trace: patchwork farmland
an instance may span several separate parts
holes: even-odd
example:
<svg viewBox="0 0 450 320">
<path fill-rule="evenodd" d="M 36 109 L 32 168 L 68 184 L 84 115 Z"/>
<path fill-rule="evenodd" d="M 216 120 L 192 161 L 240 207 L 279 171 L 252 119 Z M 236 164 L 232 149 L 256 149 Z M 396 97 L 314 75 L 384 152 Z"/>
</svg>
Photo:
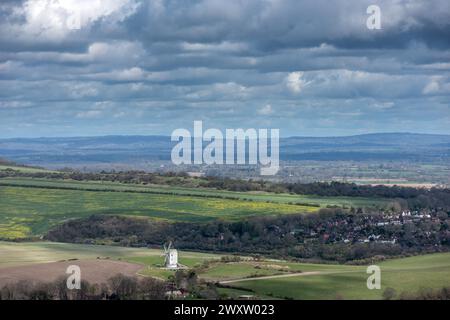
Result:
<svg viewBox="0 0 450 320">
<path fill-rule="evenodd" d="M 435 289 L 450 285 L 450 253 L 444 253 L 390 260 L 379 263 L 382 274 L 382 288 L 378 290 L 368 290 L 366 286 L 367 277 L 366 266 L 358 266 L 327 264 L 300 263 L 282 260 L 264 259 L 255 259 L 242 256 L 235 261 L 221 259 L 225 255 L 180 251 L 180 262 L 197 272 L 200 278 L 209 282 L 219 283 L 219 291 L 227 296 L 236 298 L 240 295 L 253 295 L 260 298 L 331 299 L 382 299 L 382 294 L 387 287 L 393 289 L 397 297 L 402 293 L 414 293 L 420 290 Z M 47 280 L 46 265 L 50 269 L 60 271 L 53 274 L 55 277 L 65 275 L 63 266 L 69 263 L 82 265 L 87 278 L 101 280 L 117 272 L 126 271 L 128 275 L 134 272 L 139 276 L 166 279 L 175 272 L 161 268 L 163 261 L 160 249 L 150 249 L 41 242 L 25 243 L 0 242 L 0 274 L 3 278 L 12 277 L 23 271 L 33 270 L 37 276 Z M 105 265 L 101 270 L 97 270 L 99 264 Z"/>
<path fill-rule="evenodd" d="M 251 217 L 285 215 L 300 213 L 314 215 L 323 207 L 367 207 L 384 208 L 391 205 L 392 199 L 376 198 L 301 195 L 261 192 L 237 192 L 203 188 L 162 185 L 129 184 L 116 182 L 83 181 L 20 177 L 7 177 L 0 179 L 0 238 L 7 240 L 30 238 L 36 240 L 50 229 L 71 219 L 86 218 L 92 215 L 117 215 L 171 222 L 187 222 L 204 223 L 217 220 L 232 221 L 242 221 Z M 390 288 L 397 298 L 403 293 L 413 294 L 422 289 L 439 289 L 450 284 L 450 253 L 441 253 L 377 262 L 382 271 L 382 290 L 368 290 L 366 286 L 366 265 L 323 264 L 303 263 L 289 260 L 284 256 L 279 259 L 273 259 L 262 256 L 254 257 L 243 256 L 241 251 L 236 251 L 232 258 L 223 254 L 179 251 L 179 262 L 188 269 L 194 271 L 202 283 L 214 283 L 221 296 L 235 298 L 244 295 L 257 298 L 296 299 L 382 299 L 384 290 Z M 147 277 L 172 281 L 176 271 L 163 268 L 162 249 L 130 248 L 104 245 L 100 246 L 51 242 L 0 242 L 0 284 L 27 278 L 32 272 L 33 280 L 50 281 L 54 278 L 64 276 L 66 266 L 73 263 L 81 266 L 89 282 L 103 282 L 118 273 L 130 276 Z"/>
<path fill-rule="evenodd" d="M 0 182 L 0 238 L 7 239 L 23 238 L 44 235 L 51 227 L 70 219 L 86 217 L 95 214 L 108 214 L 141 217 L 170 221 L 187 222 L 205 222 L 217 219 L 236 221 L 250 217 L 300 213 L 313 213 L 324 206 L 384 206 L 389 202 L 382 199 L 373 199 L 342 197 L 326 197 L 263 193 L 219 191 L 211 189 L 196 189 L 177 187 L 132 185 L 110 182 L 85 182 L 23 178 L 2 178 Z"/>
</svg>

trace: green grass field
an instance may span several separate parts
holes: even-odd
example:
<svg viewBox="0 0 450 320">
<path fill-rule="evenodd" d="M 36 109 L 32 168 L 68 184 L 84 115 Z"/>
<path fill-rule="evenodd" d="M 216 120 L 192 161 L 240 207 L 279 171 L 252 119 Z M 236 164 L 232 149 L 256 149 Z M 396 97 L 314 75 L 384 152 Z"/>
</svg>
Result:
<svg viewBox="0 0 450 320">
<path fill-rule="evenodd" d="M 136 249 L 120 247 L 71 244 L 48 242 L 30 242 L 22 243 L 6 242 L 0 241 L 0 267 L 13 266 L 19 266 L 40 263 L 52 262 L 70 259 L 94 259 L 98 257 L 110 257 L 116 259 L 123 258 L 127 256 L 157 256 L 161 251 L 148 249 Z"/>
<path fill-rule="evenodd" d="M 381 290 L 368 290 L 366 284 L 367 278 L 366 267 L 322 265 L 317 269 L 317 265 L 299 264 L 295 266 L 305 272 L 310 271 L 321 271 L 316 275 L 310 275 L 262 280 L 258 280 L 233 283 L 234 286 L 253 290 L 258 295 L 282 298 L 309 299 L 381 299 L 383 291 L 389 287 L 395 289 L 397 296 L 403 292 L 416 292 L 423 288 L 431 288 L 438 289 L 444 286 L 450 286 L 450 253 L 436 254 L 399 259 L 379 263 L 381 270 Z"/>
<path fill-rule="evenodd" d="M 50 227 L 69 219 L 85 217 L 95 214 L 109 214 L 146 217 L 173 221 L 204 222 L 216 219 L 237 220 L 253 216 L 300 213 L 301 212 L 313 212 L 318 209 L 313 207 L 240 200 L 233 200 L 172 195 L 122 192 L 108 192 L 56 189 L 17 187 L 0 187 L 0 237 L 7 238 L 18 238 L 27 236 L 44 234 Z"/>
<path fill-rule="evenodd" d="M 320 208 L 328 205 L 365 206 L 386 204 L 386 200 L 378 199 L 323 197 L 318 197 L 256 193 L 244 193 L 221 191 L 206 189 L 195 189 L 160 186 L 129 185 L 110 182 L 85 182 L 23 178 L 2 178 L 0 182 L 0 238 L 7 239 L 44 235 L 51 227 L 70 219 L 86 217 L 95 214 L 108 214 L 145 217 L 170 221 L 203 222 L 219 219 L 235 221 L 255 216 L 316 212 Z"/>
<path fill-rule="evenodd" d="M 217 282 L 227 280 L 247 280 L 228 283 L 231 288 L 220 289 L 220 292 L 236 297 L 245 294 L 250 294 L 262 298 L 325 299 L 381 299 L 383 291 L 389 287 L 394 288 L 398 295 L 403 292 L 416 292 L 423 288 L 437 289 L 450 285 L 450 253 L 433 254 L 385 261 L 378 264 L 381 269 L 381 290 L 368 290 L 366 284 L 368 276 L 365 266 L 298 263 L 278 260 L 264 260 L 260 261 L 246 260 L 239 262 L 226 263 L 220 262 L 221 255 L 204 253 L 179 251 L 179 262 L 191 268 L 201 265 L 204 261 L 210 261 L 209 268 L 200 270 L 199 277 L 205 280 Z M 96 259 L 97 257 L 115 259 L 142 264 L 142 269 L 137 273 L 141 275 L 162 278 L 166 278 L 175 272 L 160 267 L 163 262 L 162 249 L 126 248 L 114 246 L 100 246 L 43 242 L 23 243 L 0 242 L 0 273 L 2 267 L 26 265 L 72 259 Z M 284 276 L 284 278 L 265 279 L 250 279 L 256 276 Z M 298 276 L 298 271 L 305 274 Z"/>
<path fill-rule="evenodd" d="M 148 266 L 154 266 L 162 264 L 164 259 L 161 255 L 163 249 L 133 248 L 129 248 L 116 246 L 75 244 L 50 242 L 26 242 L 20 243 L 0 241 L 0 267 L 13 266 L 19 266 L 40 263 L 54 262 L 62 260 L 75 259 L 95 259 L 99 257 L 103 258 L 120 259 L 141 264 Z M 179 253 L 180 259 L 188 265 L 193 266 L 206 260 L 221 258 L 220 255 L 204 253 L 182 251 Z"/>
<path fill-rule="evenodd" d="M 325 197 L 310 195 L 279 194 L 263 192 L 236 192 L 203 188 L 196 188 L 180 187 L 164 185 L 150 185 L 128 184 L 113 182 L 83 181 L 29 178 L 2 178 L 0 181 L 0 186 L 12 186 L 43 187 L 61 189 L 96 191 L 107 191 L 144 193 L 165 194 L 191 196 L 234 199 L 255 201 L 270 202 L 301 205 L 306 204 L 323 207 L 329 206 L 366 207 L 374 206 L 383 207 L 390 203 L 390 199 L 355 197 Z"/>
</svg>

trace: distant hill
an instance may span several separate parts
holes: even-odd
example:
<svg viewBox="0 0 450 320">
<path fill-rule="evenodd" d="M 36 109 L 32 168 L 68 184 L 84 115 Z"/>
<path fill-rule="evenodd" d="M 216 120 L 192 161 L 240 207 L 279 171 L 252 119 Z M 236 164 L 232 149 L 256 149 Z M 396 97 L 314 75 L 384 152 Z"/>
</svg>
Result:
<svg viewBox="0 0 450 320">
<path fill-rule="evenodd" d="M 6 159 L 0 158 L 0 165 L 5 166 L 14 166 L 17 165 L 13 162 Z"/>
<path fill-rule="evenodd" d="M 113 164 L 130 165 L 141 162 L 166 162 L 170 160 L 170 153 L 174 143 L 170 141 L 170 137 L 162 136 L 101 136 L 99 137 L 44 138 L 26 139 L 22 138 L 8 139 L 0 139 L 0 156 L 18 163 L 51 167 Z M 396 161 L 401 160 L 419 162 L 440 162 L 450 160 L 450 135 L 442 135 L 403 133 L 381 133 L 339 137 L 298 137 L 282 138 L 280 142 L 280 154 L 281 160 L 318 160 L 335 161 L 340 160 L 371 161 Z"/>
<path fill-rule="evenodd" d="M 438 135 L 406 133 L 379 133 L 340 137 L 293 137 L 281 140 L 281 155 L 282 159 L 287 160 L 352 160 L 358 161 L 371 160 L 403 160 L 432 162 L 450 158 L 450 135 Z"/>
</svg>

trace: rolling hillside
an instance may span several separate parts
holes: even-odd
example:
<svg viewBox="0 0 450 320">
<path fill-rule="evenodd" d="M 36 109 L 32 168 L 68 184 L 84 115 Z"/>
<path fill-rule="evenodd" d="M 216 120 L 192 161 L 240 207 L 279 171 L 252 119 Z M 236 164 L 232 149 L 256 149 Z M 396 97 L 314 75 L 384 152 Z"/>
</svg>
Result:
<svg viewBox="0 0 450 320">
<path fill-rule="evenodd" d="M 365 266 L 300 263 L 290 261 L 265 259 L 256 260 L 243 256 L 238 262 L 225 262 L 221 259 L 222 255 L 180 251 L 180 263 L 196 269 L 200 278 L 207 281 L 216 283 L 220 282 L 224 288 L 219 288 L 220 292 L 235 298 L 243 294 L 262 298 L 293 299 L 381 299 L 386 288 L 394 289 L 396 299 L 403 293 L 415 293 L 420 290 L 437 289 L 450 285 L 450 253 L 444 253 L 389 260 L 379 263 L 381 270 L 381 290 L 368 290 L 366 284 L 368 276 Z M 18 269 L 39 264 L 61 262 L 70 260 L 74 263 L 82 264 L 86 261 L 96 260 L 99 265 L 102 261 L 117 260 L 140 265 L 138 275 L 165 279 L 175 272 L 160 268 L 163 261 L 160 249 L 133 248 L 41 242 L 23 243 L 0 242 L 0 276 L 10 270 L 13 265 Z M 61 269 L 61 275 L 65 274 L 65 269 Z"/>
<path fill-rule="evenodd" d="M 9 239 L 43 235 L 53 226 L 71 219 L 86 217 L 95 214 L 108 214 L 141 217 L 168 221 L 189 222 L 204 222 L 220 219 L 230 221 L 242 220 L 249 217 L 301 213 L 312 213 L 327 205 L 346 206 L 385 206 L 390 201 L 376 198 L 325 197 L 281 194 L 219 191 L 211 189 L 198 189 L 176 187 L 131 185 L 109 182 L 85 182 L 23 178 L 2 178 L 0 182 L 0 238 Z"/>
</svg>

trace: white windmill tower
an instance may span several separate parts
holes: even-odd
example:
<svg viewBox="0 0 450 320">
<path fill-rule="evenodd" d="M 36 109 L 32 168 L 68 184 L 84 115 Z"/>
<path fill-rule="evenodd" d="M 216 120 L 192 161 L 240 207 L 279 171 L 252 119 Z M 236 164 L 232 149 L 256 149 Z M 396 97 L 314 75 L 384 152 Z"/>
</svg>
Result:
<svg viewBox="0 0 450 320">
<path fill-rule="evenodd" d="M 176 249 L 172 249 L 172 243 L 171 240 L 166 248 L 166 246 L 165 244 L 163 245 L 164 251 L 165 260 L 164 263 L 166 268 L 174 269 L 178 268 L 178 253 Z"/>
</svg>

